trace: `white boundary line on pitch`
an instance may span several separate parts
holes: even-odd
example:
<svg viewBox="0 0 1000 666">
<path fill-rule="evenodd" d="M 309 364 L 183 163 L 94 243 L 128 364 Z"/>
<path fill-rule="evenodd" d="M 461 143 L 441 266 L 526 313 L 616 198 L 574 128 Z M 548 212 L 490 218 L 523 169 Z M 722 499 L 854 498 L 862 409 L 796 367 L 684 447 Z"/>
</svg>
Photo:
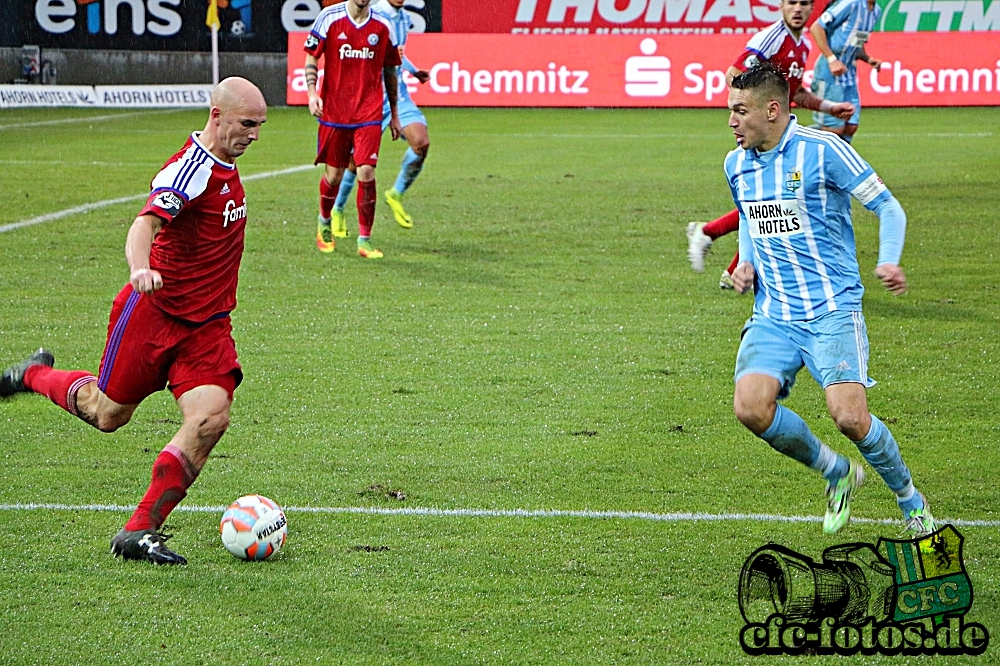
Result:
<svg viewBox="0 0 1000 666">
<path fill-rule="evenodd" d="M 466 132 L 443 132 L 437 131 L 435 137 L 487 137 L 510 138 L 541 138 L 564 139 L 643 139 L 666 138 L 701 139 L 710 138 L 729 138 L 729 134 L 652 133 L 644 134 L 634 133 L 624 134 L 602 133 L 508 133 Z M 956 132 L 952 133 L 936 132 L 864 132 L 862 136 L 876 138 L 905 138 L 909 137 L 932 138 L 981 138 L 994 136 L 994 132 L 984 132 L 966 133 Z"/>
<path fill-rule="evenodd" d="M 772 514 L 712 513 L 694 512 L 661 513 L 630 511 L 551 510 L 503 509 L 444 509 L 425 507 L 382 508 L 378 507 L 300 507 L 290 506 L 283 509 L 289 513 L 335 514 L 359 514 L 363 515 L 492 518 L 571 518 L 594 519 L 628 519 L 661 522 L 726 522 L 737 521 L 791 523 L 813 523 L 823 521 L 821 516 L 787 516 Z M 115 512 L 132 512 L 135 507 L 122 505 L 74 505 L 43 503 L 27 503 L 23 504 L 0 504 L 0 511 L 36 511 L 41 510 Z M 987 520 L 939 519 L 940 523 L 968 527 L 1000 527 L 1000 520 Z M 228 508 L 224 506 L 214 506 L 180 505 L 174 511 L 205 513 L 222 513 Z M 901 520 L 889 519 L 851 518 L 856 523 L 892 525 L 899 524 Z"/>
<path fill-rule="evenodd" d="M 139 112 L 132 112 L 94 116 L 57 119 L 45 121 L 37 121 L 0 125 L 0 131 L 12 129 L 84 122 L 89 122 L 111 120 L 121 118 L 159 114 L 174 113 L 184 110 L 191 110 L 189 109 L 170 109 L 166 110 L 159 110 Z"/>
<path fill-rule="evenodd" d="M 112 205 L 144 199 L 148 197 L 149 193 L 144 193 L 95 202 L 39 216 L 18 222 L 0 226 L 0 233 L 6 232 L 63 218 L 71 215 L 85 213 Z M 241 177 L 244 182 L 314 169 L 315 165 L 310 164 Z"/>
</svg>

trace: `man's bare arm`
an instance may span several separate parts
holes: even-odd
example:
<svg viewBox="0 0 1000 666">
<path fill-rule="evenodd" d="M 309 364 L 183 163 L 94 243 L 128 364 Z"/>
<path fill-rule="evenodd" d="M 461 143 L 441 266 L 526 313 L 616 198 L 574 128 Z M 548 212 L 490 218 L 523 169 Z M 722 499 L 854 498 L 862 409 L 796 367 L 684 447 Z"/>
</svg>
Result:
<svg viewBox="0 0 1000 666">
<path fill-rule="evenodd" d="M 163 220 L 156 215 L 147 214 L 137 217 L 134 221 L 128 233 L 125 249 L 125 253 L 130 271 L 130 282 L 136 291 L 142 293 L 149 293 L 162 288 L 162 278 L 159 272 L 150 269 L 149 260 L 153 239 L 163 226 Z"/>
</svg>

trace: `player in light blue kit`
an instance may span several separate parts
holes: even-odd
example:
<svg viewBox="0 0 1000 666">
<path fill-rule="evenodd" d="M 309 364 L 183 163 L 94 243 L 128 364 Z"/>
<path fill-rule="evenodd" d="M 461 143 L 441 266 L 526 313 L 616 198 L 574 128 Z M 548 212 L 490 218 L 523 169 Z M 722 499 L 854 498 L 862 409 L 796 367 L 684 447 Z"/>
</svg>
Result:
<svg viewBox="0 0 1000 666">
<path fill-rule="evenodd" d="M 398 224 L 405 229 L 413 228 L 413 220 L 403 207 L 402 198 L 421 171 L 429 149 L 429 140 L 426 118 L 412 100 L 401 71 L 397 71 L 399 86 L 397 109 L 404 136 L 409 146 L 403 158 L 401 169 L 393 187 L 385 192 L 385 198 Z M 429 78 L 429 73 L 416 67 L 405 55 L 405 47 L 412 24 L 410 18 L 403 8 L 405 0 L 379 0 L 371 8 L 390 19 L 399 47 L 402 64 L 401 68 L 412 75 L 423 85 Z M 353 168 L 344 173 L 331 216 L 334 237 L 347 237 L 344 209 L 357 177 Z M 384 112 L 383 131 L 388 127 L 389 117 L 388 99 L 384 97 Z"/>
<path fill-rule="evenodd" d="M 814 121 L 823 129 L 836 133 L 847 142 L 851 141 L 859 125 L 861 107 L 857 79 L 856 60 L 864 61 L 877 71 L 881 67 L 882 61 L 868 56 L 865 45 L 882 12 L 875 0 L 840 0 L 829 7 L 811 27 L 810 31 L 823 57 L 818 60 L 814 68 L 814 78 L 810 89 L 816 95 L 834 102 L 850 102 L 855 106 L 854 114 L 846 121 L 831 115 L 814 111 Z"/>
<path fill-rule="evenodd" d="M 868 339 L 862 311 L 862 287 L 851 219 L 851 195 L 880 219 L 879 259 L 875 273 L 893 294 L 905 293 L 906 279 L 899 265 L 907 217 L 898 202 L 856 150 L 830 133 L 800 126 L 789 112 L 788 85 L 780 71 L 770 63 L 763 63 L 734 78 L 729 97 L 730 121 L 739 147 L 727 155 L 724 169 L 740 213 L 739 246 L 741 260 L 732 277 L 737 292 L 755 291 L 754 315 L 746 322 L 736 362 L 734 410 L 740 422 L 775 449 L 821 473 L 826 478 L 828 503 L 823 530 L 832 535 L 849 521 L 851 496 L 864 482 L 863 468 L 823 444 L 798 415 L 776 402 L 789 394 L 798 372 L 804 365 L 825 391 L 829 413 L 840 431 L 855 443 L 863 456 L 895 493 L 909 532 L 915 536 L 932 532 L 936 528 L 925 498 L 915 489 L 897 443 L 885 425 L 868 411 L 865 389 L 875 384 L 867 375 Z"/>
</svg>

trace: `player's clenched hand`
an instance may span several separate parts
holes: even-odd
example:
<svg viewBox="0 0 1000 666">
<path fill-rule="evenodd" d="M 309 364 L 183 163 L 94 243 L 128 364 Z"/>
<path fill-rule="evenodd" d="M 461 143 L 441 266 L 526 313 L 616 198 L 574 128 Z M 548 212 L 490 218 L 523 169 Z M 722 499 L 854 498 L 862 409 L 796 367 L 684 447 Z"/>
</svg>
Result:
<svg viewBox="0 0 1000 666">
<path fill-rule="evenodd" d="M 834 103 L 830 114 L 842 120 L 849 120 L 855 111 L 854 104 L 847 102 Z"/>
<path fill-rule="evenodd" d="M 898 296 L 904 294 L 907 288 L 907 282 L 903 271 L 898 265 L 892 264 L 882 264 L 877 267 L 874 272 L 888 291 Z"/>
<path fill-rule="evenodd" d="M 135 291 L 144 294 L 159 290 L 163 285 L 161 274 L 157 271 L 149 269 L 137 269 L 131 272 L 130 283 Z"/>
<path fill-rule="evenodd" d="M 395 142 L 402 134 L 402 127 L 399 120 L 398 116 L 396 114 L 392 114 L 389 126 L 392 138 Z"/>
<path fill-rule="evenodd" d="M 838 77 L 846 73 L 847 69 L 846 65 L 838 59 L 835 58 L 832 62 L 829 63 L 829 68 L 830 72 L 833 76 Z"/>
<path fill-rule="evenodd" d="M 413 76 L 417 79 L 419 83 L 424 84 L 429 80 L 430 76 L 429 72 L 425 70 L 420 70 L 415 72 Z"/>
<path fill-rule="evenodd" d="M 745 261 L 738 265 L 731 276 L 735 290 L 739 293 L 744 294 L 752 289 L 755 277 L 755 271 L 752 263 Z"/>
<path fill-rule="evenodd" d="M 883 61 L 878 59 L 869 57 L 868 62 L 872 69 L 876 71 L 880 71 Z"/>
<path fill-rule="evenodd" d="M 312 93 L 309 96 L 309 111 L 313 116 L 318 118 L 322 116 L 323 108 L 323 102 L 321 97 L 318 94 Z"/>
</svg>

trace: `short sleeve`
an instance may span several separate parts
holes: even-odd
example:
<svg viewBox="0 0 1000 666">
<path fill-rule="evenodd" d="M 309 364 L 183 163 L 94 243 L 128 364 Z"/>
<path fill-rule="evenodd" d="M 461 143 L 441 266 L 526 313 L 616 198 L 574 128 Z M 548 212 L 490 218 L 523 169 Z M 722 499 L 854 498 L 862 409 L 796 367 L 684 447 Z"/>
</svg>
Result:
<svg viewBox="0 0 1000 666">
<path fill-rule="evenodd" d="M 191 201 L 204 193 L 212 174 L 212 162 L 203 151 L 188 149 L 181 158 L 164 166 L 151 183 L 151 192 L 140 215 L 153 214 L 167 222 L 172 221 Z"/>
<path fill-rule="evenodd" d="M 748 48 L 742 53 L 732 66 L 740 70 L 741 72 L 761 63 L 762 60 L 759 53 Z"/>
<path fill-rule="evenodd" d="M 304 51 L 310 55 L 317 57 L 322 53 L 326 38 L 331 22 L 330 13 L 324 10 L 318 15 L 305 40 L 303 47 Z"/>
<path fill-rule="evenodd" d="M 165 189 L 151 192 L 143 209 L 140 211 L 139 216 L 152 214 L 158 217 L 166 223 L 172 221 L 181 211 L 186 203 L 180 193 L 170 190 Z"/>
<path fill-rule="evenodd" d="M 833 30 L 841 25 L 852 15 L 855 4 L 854 0 L 842 0 L 839 2 L 835 2 L 824 11 L 820 18 L 827 31 Z"/>
</svg>

